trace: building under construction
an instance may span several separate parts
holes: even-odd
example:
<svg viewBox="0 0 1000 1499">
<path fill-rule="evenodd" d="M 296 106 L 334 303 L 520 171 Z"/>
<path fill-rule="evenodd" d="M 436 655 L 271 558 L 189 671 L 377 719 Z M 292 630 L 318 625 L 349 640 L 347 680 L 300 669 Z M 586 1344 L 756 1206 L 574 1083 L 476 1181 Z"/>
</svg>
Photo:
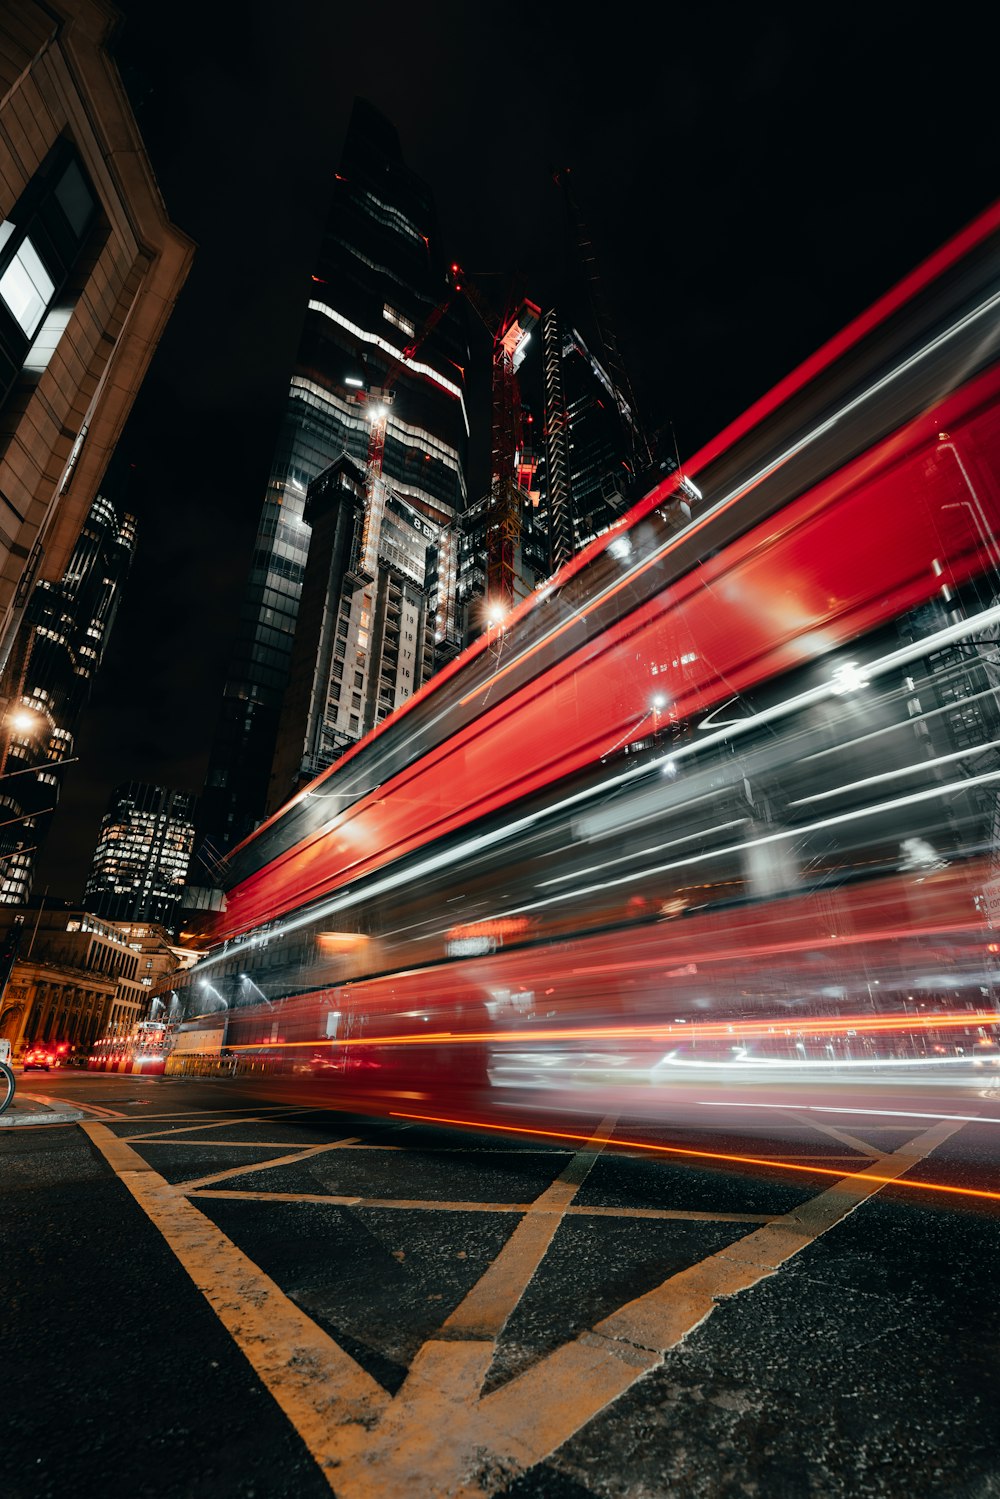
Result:
<svg viewBox="0 0 1000 1499">
<path fill-rule="evenodd" d="M 503 299 L 491 297 L 456 263 L 440 259 L 429 190 L 404 165 L 393 127 L 370 105 L 355 103 L 317 268 L 306 291 L 305 325 L 262 515 L 240 627 L 203 799 L 202 862 L 231 846 L 370 731 L 467 643 L 489 627 L 501 631 L 509 612 L 561 563 L 624 509 L 635 435 L 623 374 L 616 374 L 607 318 L 595 320 L 602 358 L 577 333 L 514 286 Z M 466 474 L 469 431 L 465 379 L 470 358 L 490 369 L 490 458 L 485 489 L 469 503 Z M 521 381 L 527 378 L 541 421 L 525 405 Z"/>
<path fill-rule="evenodd" d="M 440 252 L 433 201 L 428 187 L 405 166 L 394 128 L 371 104 L 357 100 L 332 191 L 332 205 L 315 269 L 303 296 L 305 321 L 261 517 L 202 805 L 202 835 L 219 851 L 238 841 L 261 819 L 274 771 L 274 796 L 287 795 L 300 778 L 314 773 L 373 724 L 363 705 L 384 703 L 381 661 L 373 669 L 370 625 L 361 624 L 362 613 L 374 618 L 383 572 L 400 588 L 422 591 L 436 660 L 456 651 L 454 523 L 466 505 L 469 424 L 464 386 L 468 357 L 462 322 L 452 308 L 448 267 Z M 348 618 L 354 639 L 345 707 L 361 700 L 361 710 L 331 713 L 332 685 L 314 670 L 308 690 L 317 706 L 311 734 L 299 715 L 286 745 L 283 715 L 312 531 L 305 509 L 308 488 L 346 453 L 361 474 L 360 514 L 346 485 L 352 552 L 348 565 L 331 573 L 322 611 L 310 613 L 311 627 L 320 628 L 326 615 Z M 423 526 L 434 543 L 426 577 L 415 577 L 406 538 Z M 301 641 L 300 654 L 316 659 L 317 639 Z"/>
</svg>

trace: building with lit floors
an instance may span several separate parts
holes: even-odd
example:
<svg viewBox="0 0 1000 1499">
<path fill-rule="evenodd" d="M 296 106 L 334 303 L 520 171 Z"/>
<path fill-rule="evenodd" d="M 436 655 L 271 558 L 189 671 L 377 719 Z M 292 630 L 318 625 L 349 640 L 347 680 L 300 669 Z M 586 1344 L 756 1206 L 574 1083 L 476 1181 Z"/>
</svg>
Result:
<svg viewBox="0 0 1000 1499">
<path fill-rule="evenodd" d="M 362 567 L 366 504 L 365 471 L 345 454 L 309 486 L 304 514 L 312 533 L 286 695 L 272 773 L 267 810 L 269 814 L 334 761 L 426 681 L 435 668 L 433 581 L 444 544 L 450 544 L 453 528 L 437 526 L 388 486 L 382 496 L 372 566 Z"/>
<path fill-rule="evenodd" d="M 310 546 L 311 528 L 304 512 L 308 487 L 345 453 L 368 475 L 372 511 L 379 523 L 363 537 L 360 562 L 376 590 L 376 556 L 386 555 L 397 502 L 436 529 L 448 528 L 465 505 L 468 426 L 464 394 L 467 351 L 439 243 L 430 190 L 404 164 L 396 131 L 374 107 L 358 99 L 354 107 L 339 169 L 332 182 L 333 202 L 313 275 L 303 298 L 304 325 L 265 498 L 202 802 L 200 831 L 220 852 L 240 840 L 261 820 L 267 801 Z M 455 645 L 454 562 L 445 547 L 434 573 L 432 603 L 436 645 L 444 652 Z M 302 757 L 301 721 L 283 763 Z"/>
<path fill-rule="evenodd" d="M 194 245 L 170 223 L 109 48 L 118 16 L 103 0 L 5 0 L 0 10 L 0 667 L 7 658 L 36 580 L 59 584 L 123 426 L 190 266 Z"/>
<path fill-rule="evenodd" d="M 469 506 L 463 518 L 458 543 L 458 615 L 462 623 L 463 644 L 467 645 L 479 637 L 490 625 L 501 625 L 507 612 L 525 599 L 550 572 L 548 564 L 548 531 L 540 528 L 529 495 L 523 492 L 516 495 L 520 516 L 519 539 L 512 556 L 513 599 L 505 606 L 503 602 L 490 597 L 489 574 L 489 551 L 498 523 L 494 494 L 488 493 Z"/>
<path fill-rule="evenodd" d="M 104 817 L 85 892 L 85 904 L 97 916 L 113 922 L 154 922 L 174 930 L 189 866 L 194 837 L 194 798 L 187 793 L 132 781 L 115 789 Z"/>
<path fill-rule="evenodd" d="M 531 519 L 530 555 L 536 566 L 545 558 L 547 576 L 609 527 L 624 513 L 632 499 L 634 438 L 628 408 L 606 369 L 575 327 L 562 327 L 553 308 L 543 318 L 543 356 L 546 412 L 544 445 L 537 470 L 539 504 Z"/>
<path fill-rule="evenodd" d="M 135 523 L 100 493 L 92 504 L 64 574 L 57 583 L 39 580 L 28 602 L 24 618 L 0 681 L 0 693 L 8 705 L 0 730 L 0 822 L 7 825 L 0 828 L 0 905 L 19 905 L 29 897 L 37 857 L 49 832 L 66 764 L 73 761 L 80 722 L 107 647 L 135 551 Z"/>
</svg>

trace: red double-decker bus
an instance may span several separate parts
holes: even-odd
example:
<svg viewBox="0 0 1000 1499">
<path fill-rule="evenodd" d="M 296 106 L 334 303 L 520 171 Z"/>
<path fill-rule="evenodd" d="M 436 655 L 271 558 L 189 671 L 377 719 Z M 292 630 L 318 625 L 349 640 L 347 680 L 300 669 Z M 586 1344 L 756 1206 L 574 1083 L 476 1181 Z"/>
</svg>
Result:
<svg viewBox="0 0 1000 1499">
<path fill-rule="evenodd" d="M 366 1107 L 438 1106 L 456 1098 L 483 1114 L 544 1089 L 546 1075 L 564 1088 L 597 1073 L 659 1082 L 698 1050 L 716 1066 L 920 1067 L 934 1075 L 994 1057 L 994 919 L 1000 864 L 1000 207 L 983 216 L 750 410 L 234 851 L 226 909 L 205 958 L 177 982 L 184 1015 L 168 1071 L 194 1066 L 202 1032 L 221 1059 Z"/>
</svg>

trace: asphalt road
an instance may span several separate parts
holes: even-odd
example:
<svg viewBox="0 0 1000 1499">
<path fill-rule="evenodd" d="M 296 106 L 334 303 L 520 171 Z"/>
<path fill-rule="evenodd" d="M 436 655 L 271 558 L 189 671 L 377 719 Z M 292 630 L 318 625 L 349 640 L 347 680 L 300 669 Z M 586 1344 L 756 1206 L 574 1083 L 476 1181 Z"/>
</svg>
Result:
<svg viewBox="0 0 1000 1499">
<path fill-rule="evenodd" d="M 387 1499 L 504 1495 L 512 1499 L 709 1499 L 721 1495 L 983 1499 L 1000 1493 L 1000 1206 L 998 1105 L 988 1093 L 940 1093 L 877 1115 L 834 1101 L 727 1100 L 698 1119 L 638 1133 L 612 1112 L 580 1139 L 451 1130 L 405 1120 L 370 1120 L 251 1096 L 237 1083 L 29 1073 L 20 1089 L 75 1099 L 87 1114 L 79 1125 L 8 1129 L 0 1137 L 0 1276 L 3 1282 L 2 1491 L 13 1499 L 107 1496 Z"/>
</svg>

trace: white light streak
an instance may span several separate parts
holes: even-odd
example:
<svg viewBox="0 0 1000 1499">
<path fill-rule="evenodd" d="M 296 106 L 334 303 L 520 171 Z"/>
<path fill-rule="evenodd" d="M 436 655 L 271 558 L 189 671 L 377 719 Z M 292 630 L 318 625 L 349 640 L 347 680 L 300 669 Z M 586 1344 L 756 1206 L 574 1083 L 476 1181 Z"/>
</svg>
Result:
<svg viewBox="0 0 1000 1499">
<path fill-rule="evenodd" d="M 463 392 L 460 387 L 429 365 L 416 359 L 406 360 L 403 350 L 397 348 L 379 335 L 366 331 L 323 302 L 310 299 L 308 309 L 325 315 L 361 340 L 376 347 L 395 361 L 400 361 L 406 370 L 424 375 L 460 402 L 467 435 L 470 433 Z"/>
<path fill-rule="evenodd" d="M 931 800 L 945 797 L 976 786 L 1000 782 L 1000 770 L 924 790 L 913 794 L 773 833 L 642 870 L 590 886 L 584 886 L 538 901 L 524 904 L 493 915 L 492 919 L 524 913 L 569 899 L 574 899 L 704 862 L 733 854 L 741 854 L 749 848 L 763 846 L 784 840 L 800 838 L 808 833 L 881 814 Z"/>
<path fill-rule="evenodd" d="M 609 791 L 650 773 L 649 764 L 625 770 L 601 783 L 600 787 L 589 787 L 567 797 L 550 808 L 521 818 L 502 829 L 464 841 L 451 850 L 424 861 L 411 871 L 392 873 L 354 892 L 350 887 L 325 904 L 306 912 L 268 933 L 269 940 L 297 929 L 333 912 L 345 909 L 464 860 L 507 839 L 516 838 L 522 831 L 588 800 L 606 797 Z M 865 666 L 871 677 L 940 649 L 942 645 L 964 638 L 1000 621 L 1000 606 L 995 606 Z M 829 683 L 762 711 L 746 720 L 696 742 L 675 747 L 668 758 L 673 763 L 746 732 L 751 728 L 782 718 L 829 695 Z M 1000 772 L 981 777 L 972 778 L 814 824 L 766 836 L 756 842 L 767 843 L 928 799 L 1000 779 Z M 206 958 L 198 966 L 198 972 L 253 945 L 254 939 L 250 936 L 227 950 Z M 604 888 L 598 885 L 523 906 L 503 914 L 516 914 Z M 617 880 L 615 884 L 690 865 L 699 861 L 693 857 Z M 752 846 L 743 842 L 698 857 L 719 857 Z"/>
<path fill-rule="evenodd" d="M 973 1115 L 881 1109 L 874 1109 L 863 1106 L 854 1107 L 838 1106 L 821 1106 L 792 1103 L 777 1103 L 707 1100 L 698 1100 L 699 1106 L 725 1108 L 751 1108 L 779 1110 L 786 1112 L 816 1112 L 854 1115 L 859 1116 L 907 1118 L 941 1121 L 949 1120 L 996 1125 L 1000 1123 L 1000 1119 L 984 1115 Z"/>
<path fill-rule="evenodd" d="M 746 824 L 747 818 L 739 818 L 710 828 L 694 832 L 666 843 L 662 843 L 582 869 L 570 873 L 538 882 L 540 888 L 555 885 L 596 873 L 619 864 L 627 862 L 696 840 L 702 840 L 713 834 L 732 829 Z"/>
<path fill-rule="evenodd" d="M 994 740 L 932 759 L 913 763 L 895 770 L 860 779 L 826 791 L 790 801 L 789 806 L 799 806 L 820 801 L 924 771 L 970 757 L 977 756 L 991 749 L 1000 749 L 1000 740 Z M 915 720 L 906 720 L 906 725 L 911 725 Z"/>
</svg>

